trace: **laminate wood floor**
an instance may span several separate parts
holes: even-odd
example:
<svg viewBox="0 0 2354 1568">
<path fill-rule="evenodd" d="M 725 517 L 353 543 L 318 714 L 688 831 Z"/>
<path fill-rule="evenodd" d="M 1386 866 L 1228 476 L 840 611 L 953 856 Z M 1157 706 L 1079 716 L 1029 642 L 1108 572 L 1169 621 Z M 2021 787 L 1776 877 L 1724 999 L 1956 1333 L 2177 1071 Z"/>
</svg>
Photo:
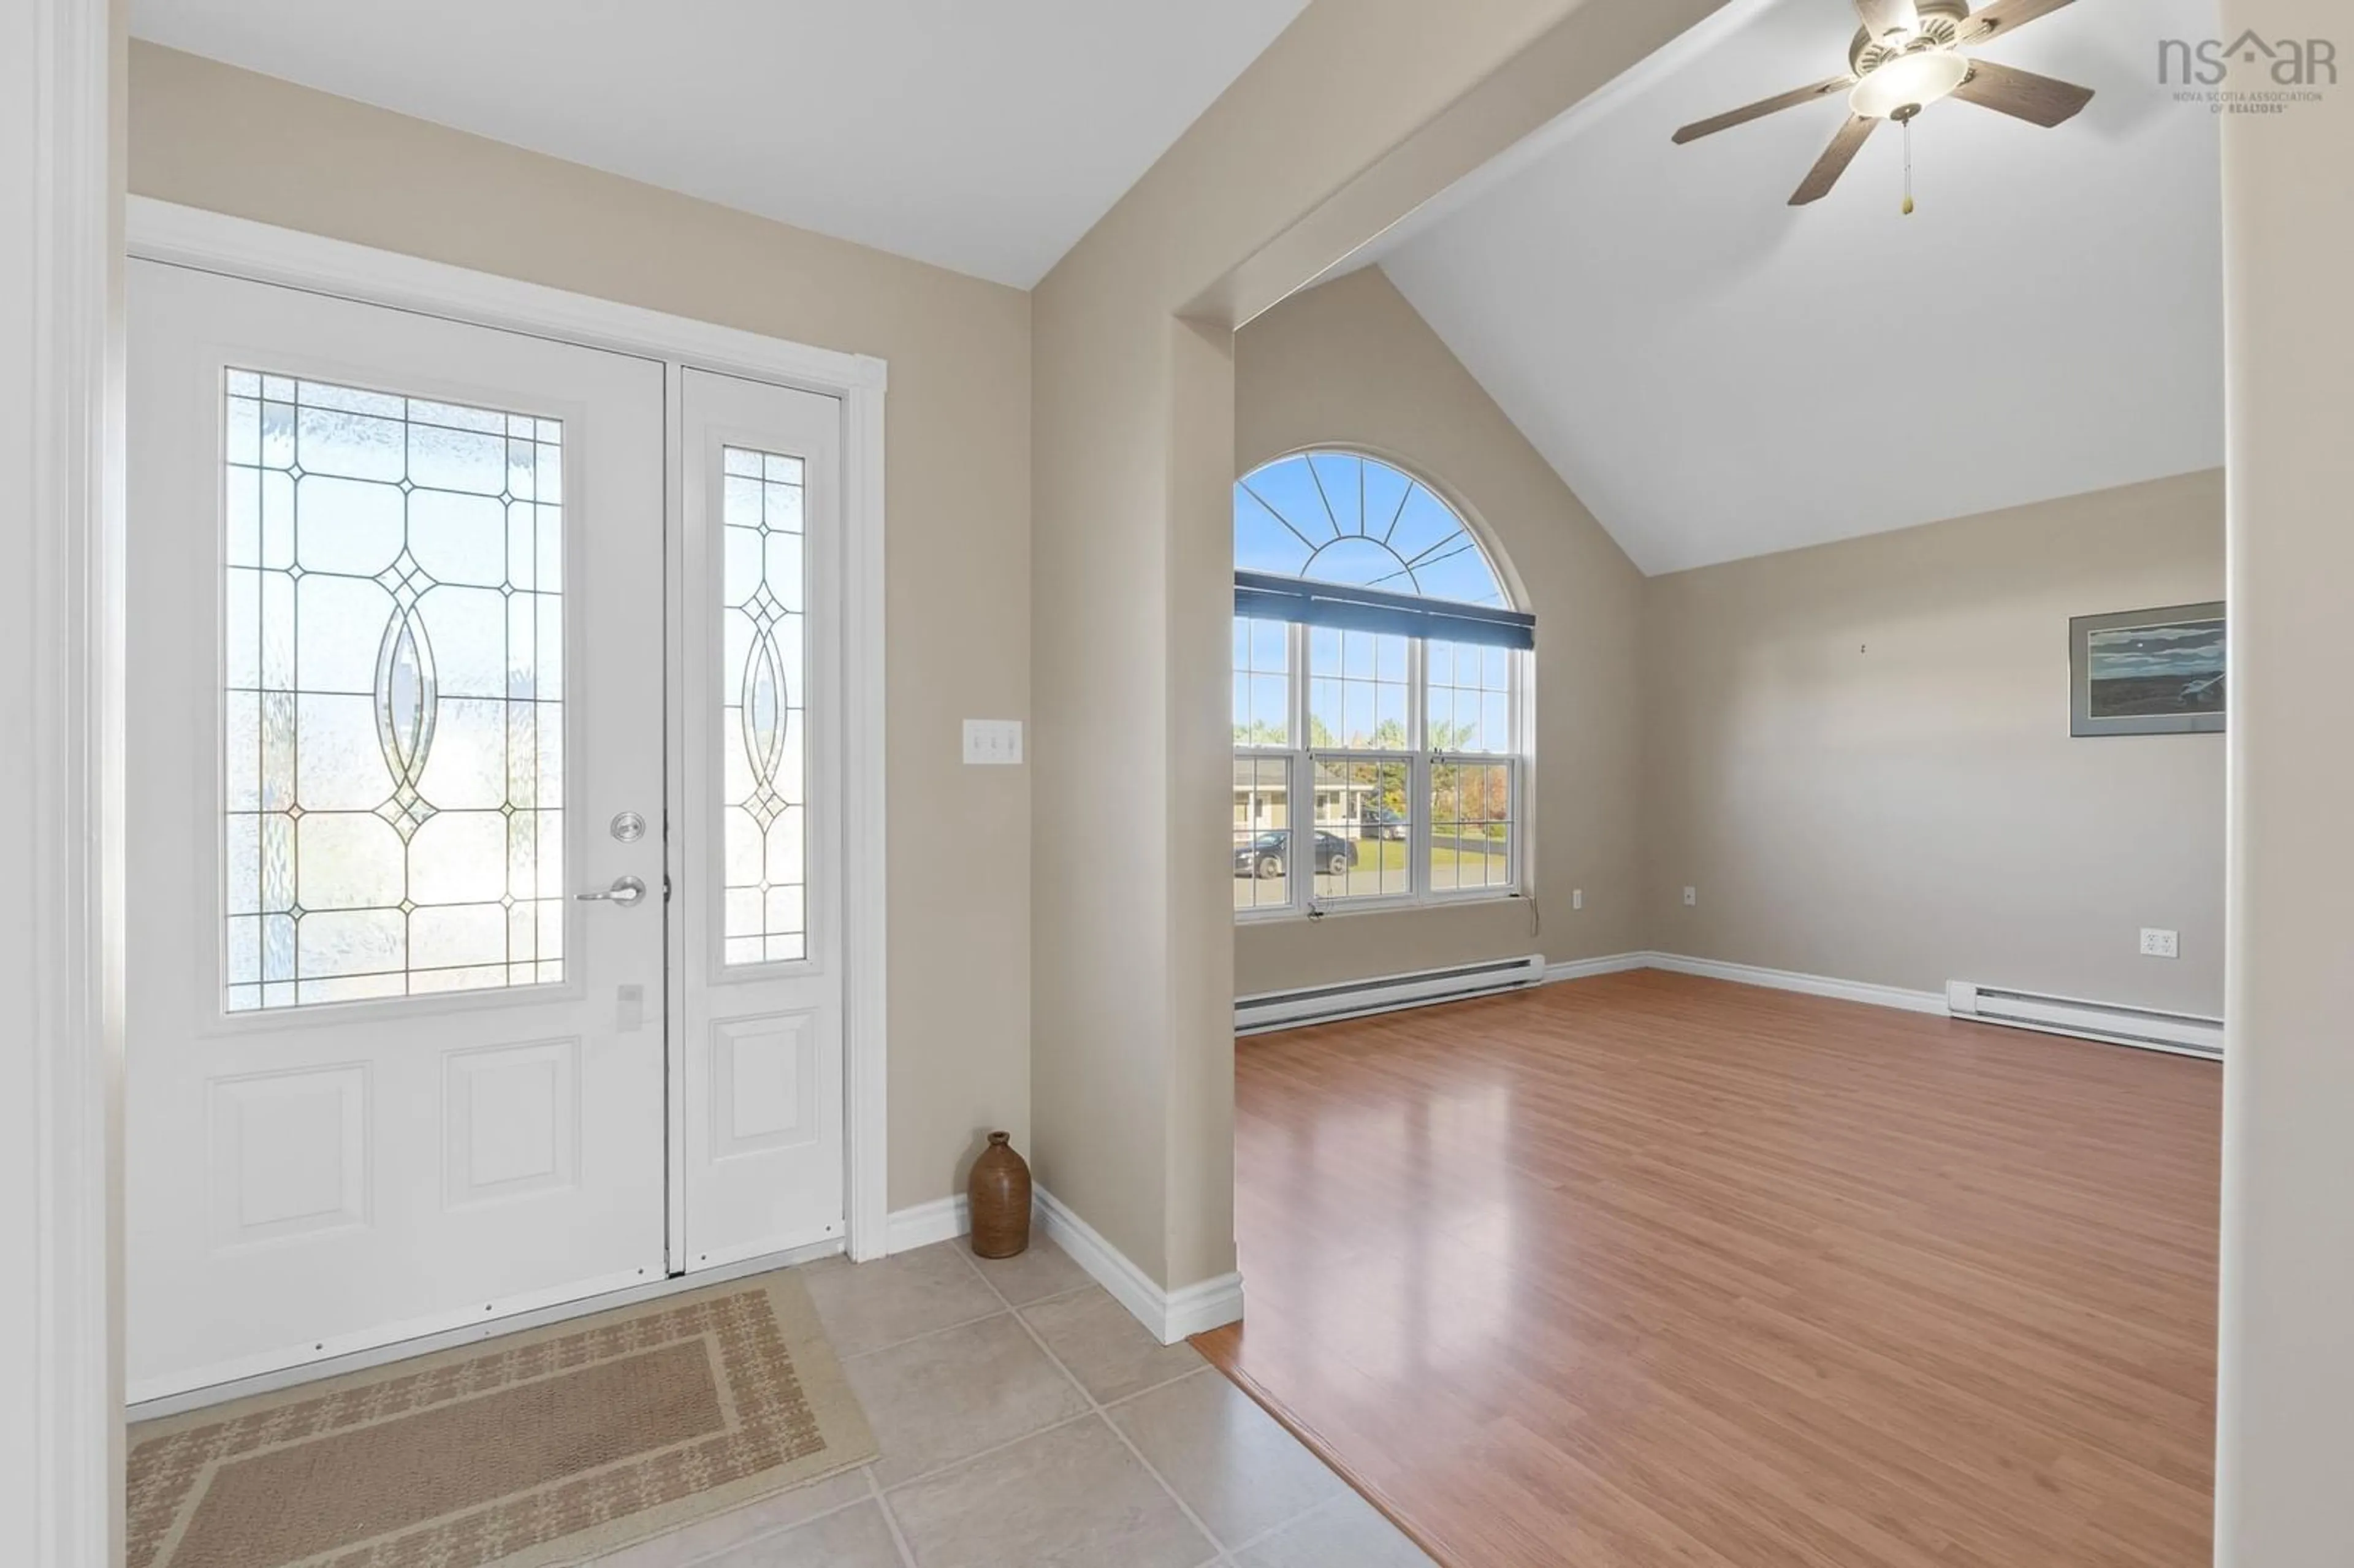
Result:
<svg viewBox="0 0 2354 1568">
<path fill-rule="evenodd" d="M 1451 1565 L 1713 1568 L 2204 1568 L 2210 1560 L 2221 1072 L 2213 1064 L 1646 970 L 1240 1042 L 1237 1052 L 1237 1225 L 1247 1320 L 1193 1341 Z"/>
</svg>

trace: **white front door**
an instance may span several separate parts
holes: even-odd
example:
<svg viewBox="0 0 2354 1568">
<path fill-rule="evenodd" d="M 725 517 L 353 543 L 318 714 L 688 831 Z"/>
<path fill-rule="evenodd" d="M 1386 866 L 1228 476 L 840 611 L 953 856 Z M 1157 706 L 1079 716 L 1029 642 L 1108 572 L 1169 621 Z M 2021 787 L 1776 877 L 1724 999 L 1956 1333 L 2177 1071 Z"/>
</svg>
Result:
<svg viewBox="0 0 2354 1568">
<path fill-rule="evenodd" d="M 683 630 L 680 888 L 683 1094 L 679 1097 L 679 1266 L 689 1271 L 842 1237 L 844 1210 L 841 711 L 843 404 L 834 397 L 688 368 L 681 374 L 684 568 L 678 621 Z"/>
<path fill-rule="evenodd" d="M 129 279 L 127 1360 L 131 1398 L 147 1399 L 660 1277 L 665 1273 L 664 367 L 657 362 L 144 261 Z M 793 1148 L 791 1115 L 826 1118 L 839 1156 L 840 1080 L 811 1077 L 788 997 L 733 1037 L 734 1101 L 753 1107 L 713 1160 Z M 790 925 L 780 898 L 761 914 L 764 945 Z M 795 960 L 764 954 L 761 973 L 790 977 Z"/>
</svg>

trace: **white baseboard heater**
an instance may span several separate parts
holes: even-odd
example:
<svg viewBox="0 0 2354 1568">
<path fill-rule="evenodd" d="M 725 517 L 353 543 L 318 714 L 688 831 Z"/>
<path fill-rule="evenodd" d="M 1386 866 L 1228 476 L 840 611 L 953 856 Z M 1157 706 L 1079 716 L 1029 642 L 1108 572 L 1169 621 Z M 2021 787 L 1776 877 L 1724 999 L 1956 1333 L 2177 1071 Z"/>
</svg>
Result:
<svg viewBox="0 0 2354 1568">
<path fill-rule="evenodd" d="M 1242 1035 L 1343 1019 L 1520 989 L 1543 982 L 1545 960 L 1540 956 L 1531 956 L 1238 998 L 1235 1004 L 1235 1033 Z"/>
<path fill-rule="evenodd" d="M 1949 1012 L 1956 1018 L 2083 1037 L 2121 1044 L 2220 1059 L 2223 1051 L 2223 1021 L 2200 1016 L 2084 1001 L 1951 980 L 1946 985 Z"/>
</svg>

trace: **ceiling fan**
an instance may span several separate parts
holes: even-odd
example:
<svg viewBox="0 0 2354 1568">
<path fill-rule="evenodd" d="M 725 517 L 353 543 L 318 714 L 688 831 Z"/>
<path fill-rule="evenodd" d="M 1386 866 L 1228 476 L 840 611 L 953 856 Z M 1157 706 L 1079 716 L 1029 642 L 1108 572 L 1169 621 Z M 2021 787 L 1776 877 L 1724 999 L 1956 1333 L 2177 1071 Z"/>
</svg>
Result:
<svg viewBox="0 0 2354 1568">
<path fill-rule="evenodd" d="M 1854 0 L 1862 23 L 1850 46 L 1848 73 L 1685 126 L 1672 137 L 1678 145 L 1845 90 L 1850 115 L 1790 200 L 1791 207 L 1808 205 L 1828 195 L 1881 122 L 1893 120 L 1908 132 L 1904 213 L 1912 213 L 1909 144 L 1910 122 L 1929 106 L 1950 96 L 2048 128 L 2074 117 L 2094 96 L 2094 90 L 1967 55 L 1963 52 L 2070 5 L 2073 0 L 1996 0 L 1973 13 L 1968 0 Z"/>
</svg>

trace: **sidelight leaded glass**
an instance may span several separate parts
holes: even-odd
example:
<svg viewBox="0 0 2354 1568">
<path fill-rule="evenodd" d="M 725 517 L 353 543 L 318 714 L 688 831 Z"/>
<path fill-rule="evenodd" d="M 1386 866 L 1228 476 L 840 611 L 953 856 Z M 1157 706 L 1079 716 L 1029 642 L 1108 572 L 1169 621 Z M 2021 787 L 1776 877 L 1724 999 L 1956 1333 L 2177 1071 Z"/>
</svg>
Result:
<svg viewBox="0 0 2354 1568">
<path fill-rule="evenodd" d="M 234 369 L 225 381 L 225 1002 L 233 1011 L 553 982 L 563 979 L 562 809 L 563 688 L 561 429 L 559 421 Z"/>
<path fill-rule="evenodd" d="M 729 446 L 723 448 L 721 727 L 724 821 L 724 959 L 730 965 L 790 960 L 806 957 L 806 758 L 803 464 L 801 459 Z"/>
</svg>

